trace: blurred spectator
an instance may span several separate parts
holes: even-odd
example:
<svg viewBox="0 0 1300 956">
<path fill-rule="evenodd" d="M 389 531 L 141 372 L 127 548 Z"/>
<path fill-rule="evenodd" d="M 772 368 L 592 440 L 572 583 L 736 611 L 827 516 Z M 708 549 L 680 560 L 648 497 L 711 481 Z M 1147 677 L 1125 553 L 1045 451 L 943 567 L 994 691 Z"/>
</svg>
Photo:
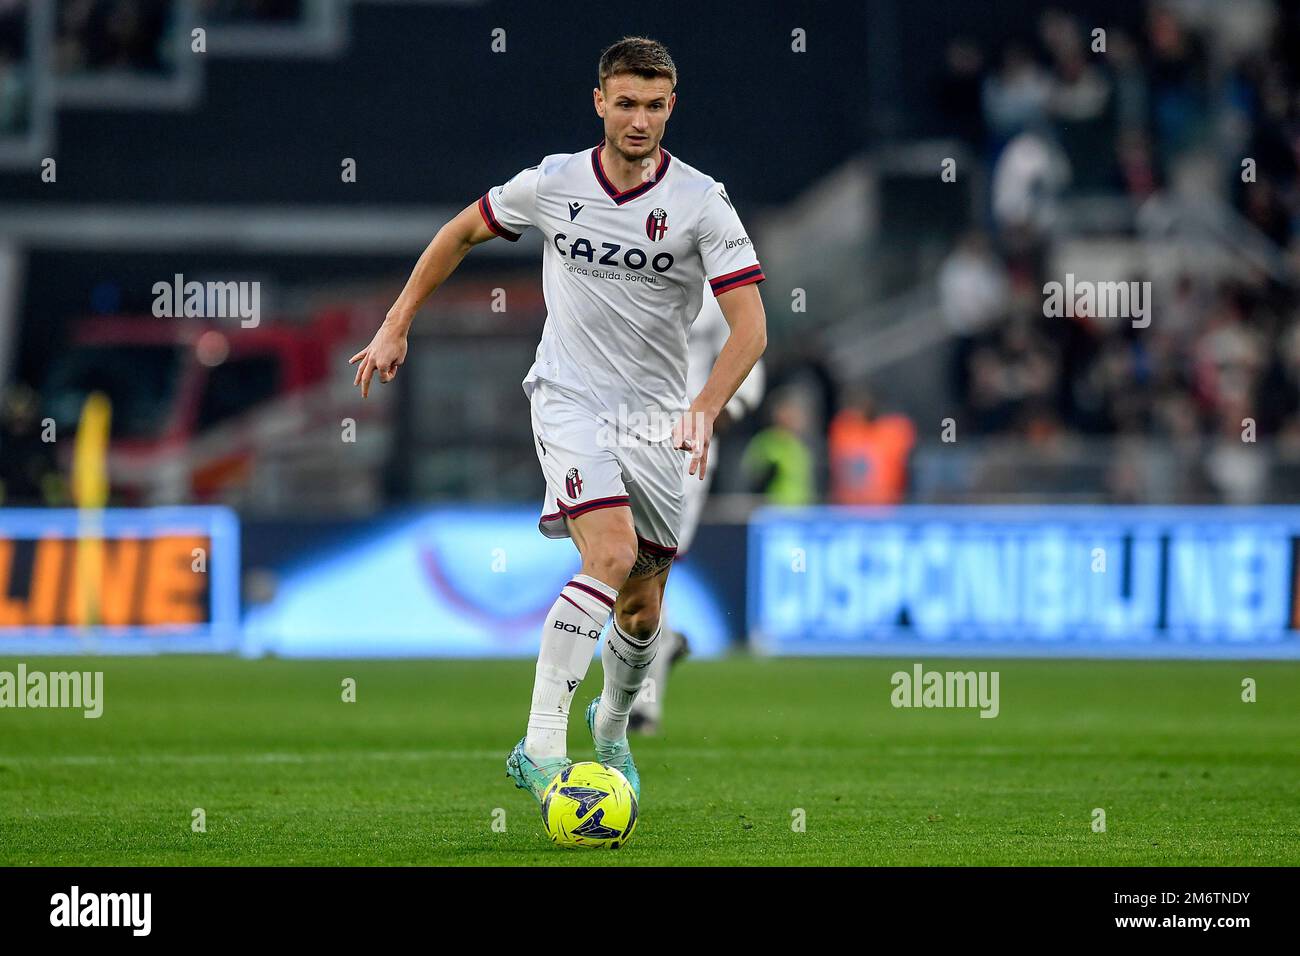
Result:
<svg viewBox="0 0 1300 956">
<path fill-rule="evenodd" d="M 1282 199 L 1277 193 L 1272 181 L 1267 178 L 1262 178 L 1245 191 L 1245 217 L 1261 233 L 1280 246 L 1284 246 L 1289 242 L 1292 231 L 1292 218 Z"/>
<path fill-rule="evenodd" d="M 65 504 L 67 500 L 66 483 L 58 472 L 53 443 L 42 441 L 37 394 L 27 386 L 14 386 L 9 391 L 0 410 L 0 505 L 8 507 Z"/>
<path fill-rule="evenodd" d="M 808 430 L 808 414 L 803 398 L 792 388 L 786 387 L 773 392 L 768 398 L 772 424 L 751 439 L 742 456 L 741 466 L 750 488 L 764 495 L 769 503 L 780 505 L 804 505 L 813 503 L 816 497 L 813 470 L 813 458 L 804 436 Z"/>
<path fill-rule="evenodd" d="M 977 231 L 966 234 L 940 267 L 938 278 L 940 303 L 945 324 L 951 333 L 965 337 L 976 335 L 1004 315 L 1008 305 L 1008 287 L 1005 267 L 992 252 L 985 236 Z"/>
<path fill-rule="evenodd" d="M 1007 144 L 994 167 L 992 185 L 992 204 L 995 220 L 1001 230 L 1023 232 L 1034 238 L 1040 237 L 1054 225 L 1058 217 L 1057 202 L 1060 194 L 1071 178 L 1069 163 L 1061 150 L 1042 130 L 1042 126 L 1018 135 Z"/>
<path fill-rule="evenodd" d="M 1259 454 L 1254 446 L 1242 441 L 1243 419 L 1248 416 L 1249 405 L 1234 399 L 1225 405 L 1219 417 L 1219 432 L 1209 446 L 1205 456 L 1205 468 L 1211 482 L 1221 499 L 1231 504 L 1251 504 L 1261 500 L 1267 479 L 1268 459 Z"/>
<path fill-rule="evenodd" d="M 173 14 L 173 5 L 165 0 L 63 0 L 58 5 L 58 20 L 56 42 L 56 60 L 58 71 L 64 74 L 118 70 L 147 73 L 161 73 L 166 71 L 164 44 Z"/>
<path fill-rule="evenodd" d="M 950 363 L 949 376 L 953 394 L 965 396 L 969 389 L 968 372 L 971 354 L 981 333 L 1004 317 L 1008 306 L 1009 292 L 1005 266 L 992 252 L 985 237 L 979 231 L 966 234 L 944 261 L 938 275 L 940 306 L 944 322 L 954 341 Z"/>
<path fill-rule="evenodd" d="M 972 147 L 978 149 L 983 144 L 985 133 L 982 108 L 982 72 L 984 65 L 983 55 L 978 46 L 968 38 L 957 38 L 948 43 L 945 58 L 945 69 L 937 92 L 939 109 L 944 119 L 946 127 Z"/>
<path fill-rule="evenodd" d="M 1110 141 L 1111 80 L 1106 73 L 1089 61 L 1080 26 L 1072 16 L 1050 10 L 1042 19 L 1043 40 L 1052 60 L 1051 88 L 1048 100 L 1048 113 L 1054 124 L 1055 134 L 1068 164 L 1073 171 L 1075 187 L 1087 191 L 1108 187 L 1114 180 L 1112 157 L 1097 151 L 1098 144 Z"/>
<path fill-rule="evenodd" d="M 30 90 L 27 80 L 27 68 L 23 62 L 15 61 L 5 50 L 0 50 L 0 135 L 20 133 L 27 129 L 30 123 Z"/>
<path fill-rule="evenodd" d="M 1266 360 L 1265 345 L 1258 331 L 1252 327 L 1245 312 L 1246 303 L 1230 290 L 1225 290 L 1212 313 L 1207 317 L 1204 329 L 1193 346 L 1196 394 L 1207 414 L 1217 420 L 1224 412 L 1250 406 L 1255 383 L 1265 369 Z"/>
<path fill-rule="evenodd" d="M 982 97 L 984 120 L 996 148 L 1030 127 L 1039 125 L 1046 118 L 1051 89 L 1049 78 L 1038 65 L 1029 50 L 1021 43 L 1011 42 L 1004 48 L 1000 70 L 986 79 L 982 88 Z"/>
<path fill-rule="evenodd" d="M 1146 133 L 1136 128 L 1128 128 L 1120 131 L 1117 147 L 1118 174 L 1122 187 L 1136 205 L 1142 203 L 1156 192 L 1159 181 L 1149 138 Z"/>
<path fill-rule="evenodd" d="M 1056 391 L 1058 370 L 1057 355 L 1051 344 L 1036 332 L 1027 316 L 1019 316 L 1005 324 L 996 338 L 977 348 L 971 353 L 969 403 L 975 419 L 977 430 L 984 433 L 1022 429 L 1030 411 L 1051 405 Z"/>
<path fill-rule="evenodd" d="M 1148 18 L 1149 66 L 1151 101 L 1157 137 L 1162 146 L 1166 168 L 1182 153 L 1193 147 L 1204 129 L 1208 111 L 1206 83 L 1208 64 L 1203 46 L 1185 27 L 1173 10 L 1161 4 L 1152 4 Z"/>
<path fill-rule="evenodd" d="M 1300 324 L 1293 324 L 1280 338 L 1278 348 L 1272 352 L 1267 373 L 1261 377 L 1256 392 L 1255 404 L 1259 411 L 1259 426 L 1262 433 L 1272 435 L 1286 432 L 1300 435 Z"/>
<path fill-rule="evenodd" d="M 828 439 L 831 477 L 830 500 L 836 504 L 863 505 L 885 505 L 902 503 L 908 482 L 908 459 L 916 439 L 915 427 L 907 417 L 900 414 L 878 415 L 874 397 L 865 388 L 850 396 L 844 407 L 831 422 Z"/>
<path fill-rule="evenodd" d="M 1132 37 L 1122 30 L 1112 30 L 1108 32 L 1107 61 L 1110 68 L 1115 91 L 1115 118 L 1120 134 L 1137 133 L 1145 137 L 1149 130 L 1150 120 L 1149 88 L 1145 70 L 1140 58 L 1140 52 Z"/>
</svg>

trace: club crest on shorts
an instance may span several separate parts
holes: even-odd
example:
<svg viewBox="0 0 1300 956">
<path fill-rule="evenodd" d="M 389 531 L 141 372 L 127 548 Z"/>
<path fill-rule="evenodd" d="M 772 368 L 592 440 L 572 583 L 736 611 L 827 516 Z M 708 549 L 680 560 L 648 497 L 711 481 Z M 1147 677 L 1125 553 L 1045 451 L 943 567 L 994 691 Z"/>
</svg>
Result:
<svg viewBox="0 0 1300 956">
<path fill-rule="evenodd" d="M 657 241 L 664 238 L 667 232 L 667 212 L 662 208 L 655 208 L 647 217 L 645 227 L 646 234 L 651 241 Z"/>
<path fill-rule="evenodd" d="M 566 491 L 569 498 L 576 499 L 580 497 L 582 492 L 583 484 L 579 471 L 576 467 L 572 467 L 567 472 L 565 481 Z"/>
</svg>

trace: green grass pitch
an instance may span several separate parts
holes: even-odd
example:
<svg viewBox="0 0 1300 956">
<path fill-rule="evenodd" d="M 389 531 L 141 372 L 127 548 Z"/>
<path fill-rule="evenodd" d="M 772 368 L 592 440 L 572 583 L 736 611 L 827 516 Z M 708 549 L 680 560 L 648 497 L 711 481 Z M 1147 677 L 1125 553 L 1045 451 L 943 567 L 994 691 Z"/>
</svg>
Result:
<svg viewBox="0 0 1300 956">
<path fill-rule="evenodd" d="M 1255 662 L 925 661 L 927 670 L 999 670 L 1001 713 L 982 720 L 975 710 L 894 709 L 889 676 L 914 662 L 865 659 L 687 661 L 675 672 L 663 735 L 633 743 L 644 782 L 641 823 L 630 845 L 616 852 L 560 850 L 548 844 L 532 797 L 513 788 L 503 772 L 505 754 L 523 732 L 532 678 L 532 662 L 249 661 L 219 657 L 24 659 L 29 670 L 103 669 L 105 710 L 97 721 L 68 710 L 0 710 L 0 865 L 91 865 L 648 865 L 716 864 L 1015 865 L 1300 865 L 1300 664 Z M 598 661 L 576 697 L 570 732 L 570 755 L 591 759 L 582 710 L 601 684 Z M 341 701 L 343 679 L 356 679 L 357 702 Z M 1241 683 L 1256 680 L 1258 702 L 1242 702 Z M 193 809 L 205 811 L 207 832 L 192 832 Z M 1093 832 L 1094 807 L 1105 810 L 1106 832 Z M 0 670 L 16 671 L 17 659 L 0 659 Z M 792 826 L 801 810 L 807 829 Z"/>
</svg>

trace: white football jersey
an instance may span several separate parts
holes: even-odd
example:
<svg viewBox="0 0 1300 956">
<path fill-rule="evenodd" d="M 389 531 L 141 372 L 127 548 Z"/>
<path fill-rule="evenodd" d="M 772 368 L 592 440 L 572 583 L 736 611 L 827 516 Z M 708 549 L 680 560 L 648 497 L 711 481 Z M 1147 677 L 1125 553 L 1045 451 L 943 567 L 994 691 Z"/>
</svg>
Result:
<svg viewBox="0 0 1300 956">
<path fill-rule="evenodd" d="M 648 441 L 662 441 L 671 434 L 672 421 L 687 409 L 688 330 L 699 310 L 707 279 L 713 296 L 764 279 L 753 245 L 721 184 L 661 149 L 659 168 L 636 187 L 620 193 L 607 178 L 600 162 L 604 143 L 581 153 L 551 155 L 483 195 L 478 209 L 491 230 L 513 242 L 528 225 L 540 229 L 544 239 L 543 288 L 548 314 L 535 360 L 522 385 L 531 396 L 533 383 L 541 379 L 570 391 L 599 417 L 616 422 Z"/>
</svg>

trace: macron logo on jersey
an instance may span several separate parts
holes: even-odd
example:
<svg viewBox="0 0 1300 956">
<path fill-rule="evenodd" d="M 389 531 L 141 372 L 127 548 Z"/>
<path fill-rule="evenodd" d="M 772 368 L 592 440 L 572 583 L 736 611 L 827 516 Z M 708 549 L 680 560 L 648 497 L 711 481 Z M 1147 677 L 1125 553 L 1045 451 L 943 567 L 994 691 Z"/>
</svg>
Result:
<svg viewBox="0 0 1300 956">
<path fill-rule="evenodd" d="M 571 202 L 568 204 L 569 208 L 570 221 L 575 221 L 578 213 L 584 208 L 584 204 L 576 202 Z"/>
</svg>

